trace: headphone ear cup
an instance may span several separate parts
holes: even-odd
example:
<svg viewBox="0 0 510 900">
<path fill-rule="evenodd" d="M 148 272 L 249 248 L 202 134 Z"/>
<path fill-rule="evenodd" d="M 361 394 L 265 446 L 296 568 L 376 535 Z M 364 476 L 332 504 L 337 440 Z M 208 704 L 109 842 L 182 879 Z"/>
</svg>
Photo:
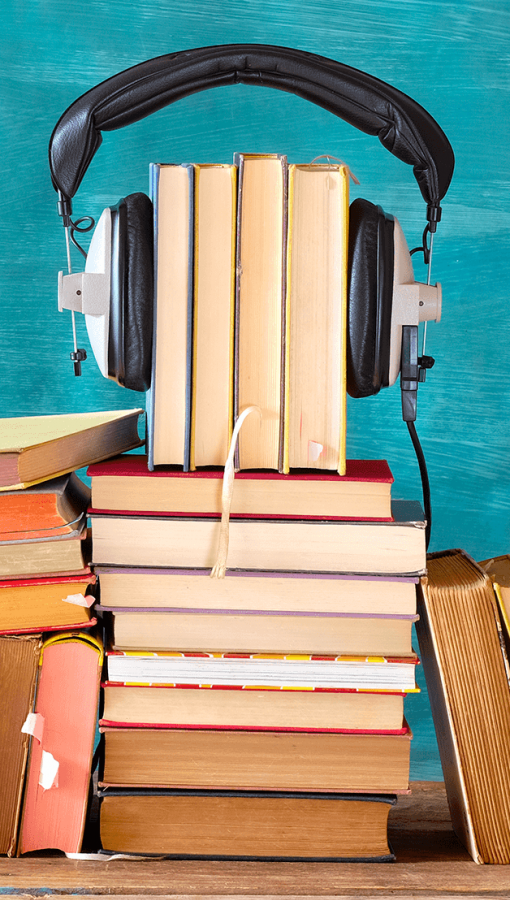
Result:
<svg viewBox="0 0 510 900">
<path fill-rule="evenodd" d="M 112 210 L 112 245 L 110 322 L 108 346 L 108 364 L 109 376 L 123 386 L 135 391 L 146 391 L 150 388 L 151 374 L 153 320 L 153 275 L 154 269 L 153 204 L 144 193 L 135 193 L 124 198 Z"/>
<path fill-rule="evenodd" d="M 349 223 L 348 272 L 347 353 L 347 392 L 352 397 L 364 397 L 376 394 L 389 383 L 390 337 L 393 288 L 394 250 L 393 228 L 394 221 L 392 216 L 387 216 L 381 208 L 359 197 L 350 206 Z"/>
</svg>

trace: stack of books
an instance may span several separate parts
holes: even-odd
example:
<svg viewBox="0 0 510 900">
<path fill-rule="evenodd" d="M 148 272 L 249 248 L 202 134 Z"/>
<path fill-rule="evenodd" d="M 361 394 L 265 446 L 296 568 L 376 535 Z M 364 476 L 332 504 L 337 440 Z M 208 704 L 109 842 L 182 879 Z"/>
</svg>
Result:
<svg viewBox="0 0 510 900">
<path fill-rule="evenodd" d="M 424 522 L 419 504 L 391 501 L 392 476 L 385 461 L 348 461 L 347 474 L 240 472 L 235 481 L 230 522 L 228 568 L 225 578 L 210 577 L 219 539 L 222 474 L 218 469 L 185 473 L 176 468 L 148 472 L 145 457 L 122 457 L 91 467 L 93 562 L 100 586 L 100 612 L 107 621 L 108 646 L 103 716 L 104 758 L 100 779 L 102 844 L 105 850 L 146 854 L 339 859 L 391 859 L 387 838 L 387 814 L 396 794 L 408 791 L 410 733 L 402 713 L 404 695 L 416 689 L 411 630 L 416 617 L 416 583 L 425 566 Z"/>
<path fill-rule="evenodd" d="M 80 849 L 87 805 L 103 649 L 93 632 L 94 576 L 90 568 L 90 542 L 87 538 L 87 513 L 91 492 L 73 470 L 88 462 L 140 444 L 136 425 L 140 410 L 128 412 L 33 417 L 2 420 L 0 444 L 0 742 L 2 769 L 0 773 L 0 853 L 11 855 L 49 847 L 72 851 Z"/>
</svg>

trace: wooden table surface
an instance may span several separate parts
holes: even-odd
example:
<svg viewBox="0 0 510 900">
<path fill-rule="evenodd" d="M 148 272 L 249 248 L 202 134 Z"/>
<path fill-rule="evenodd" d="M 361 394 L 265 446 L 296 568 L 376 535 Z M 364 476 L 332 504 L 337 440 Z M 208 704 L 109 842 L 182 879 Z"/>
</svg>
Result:
<svg viewBox="0 0 510 900">
<path fill-rule="evenodd" d="M 183 898 L 242 897 L 336 897 L 422 898 L 454 897 L 481 898 L 510 897 L 510 866 L 479 866 L 472 861 L 452 831 L 443 783 L 418 782 L 413 784 L 412 795 L 401 797 L 390 815 L 391 842 L 398 861 L 390 864 L 356 864 L 249 862 L 224 862 L 207 860 L 95 861 L 70 860 L 54 854 L 26 856 L 20 859 L 0 859 L 0 895 L 4 898 L 42 897 L 57 894 L 86 896 L 88 900 L 109 894 L 117 898 L 141 896 Z"/>
</svg>

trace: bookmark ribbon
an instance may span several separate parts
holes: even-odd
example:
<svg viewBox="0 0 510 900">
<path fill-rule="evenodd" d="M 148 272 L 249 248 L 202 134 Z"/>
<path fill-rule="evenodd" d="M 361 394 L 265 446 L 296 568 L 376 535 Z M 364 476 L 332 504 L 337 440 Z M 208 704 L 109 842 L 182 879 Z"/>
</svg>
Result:
<svg viewBox="0 0 510 900">
<path fill-rule="evenodd" d="M 257 406 L 249 406 L 238 416 L 232 435 L 231 442 L 224 470 L 222 489 L 222 510 L 220 530 L 216 562 L 211 572 L 210 578 L 224 578 L 226 571 L 229 541 L 229 526 L 230 512 L 233 493 L 235 472 L 234 461 L 235 451 L 241 427 L 246 419 L 253 412 L 257 412 L 261 418 L 261 409 Z"/>
</svg>

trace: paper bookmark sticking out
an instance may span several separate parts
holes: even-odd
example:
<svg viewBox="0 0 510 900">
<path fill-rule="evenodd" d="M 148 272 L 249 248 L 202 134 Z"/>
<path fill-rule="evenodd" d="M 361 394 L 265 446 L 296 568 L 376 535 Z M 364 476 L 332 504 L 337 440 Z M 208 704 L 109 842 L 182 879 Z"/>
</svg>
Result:
<svg viewBox="0 0 510 900">
<path fill-rule="evenodd" d="M 93 603 L 95 599 L 94 594 L 84 595 L 80 593 L 76 594 L 71 594 L 64 598 L 62 598 L 63 602 L 67 602 L 81 607 L 89 608 Z"/>
<path fill-rule="evenodd" d="M 54 787 L 58 787 L 58 778 L 59 762 L 55 759 L 51 753 L 43 750 L 42 753 L 41 763 L 39 777 L 39 784 L 44 790 L 48 790 Z"/>
<path fill-rule="evenodd" d="M 34 738 L 41 744 L 44 730 L 44 717 L 38 713 L 28 713 L 25 721 L 21 729 L 21 733 L 28 734 Z"/>
</svg>

